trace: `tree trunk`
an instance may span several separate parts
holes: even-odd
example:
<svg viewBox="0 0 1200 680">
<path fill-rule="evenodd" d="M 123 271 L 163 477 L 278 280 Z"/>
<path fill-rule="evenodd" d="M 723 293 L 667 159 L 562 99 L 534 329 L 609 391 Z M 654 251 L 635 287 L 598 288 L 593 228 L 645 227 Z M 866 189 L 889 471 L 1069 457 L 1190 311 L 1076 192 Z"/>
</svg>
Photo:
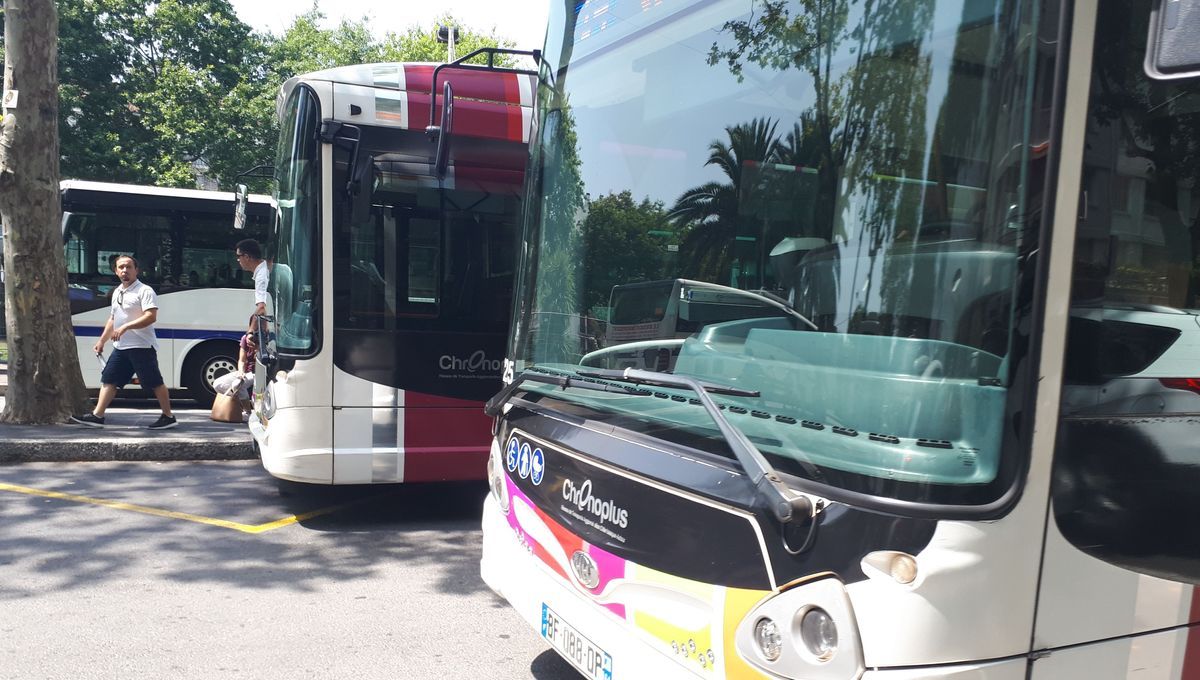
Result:
<svg viewBox="0 0 1200 680">
<path fill-rule="evenodd" d="M 70 317 L 63 243 L 60 222 L 57 62 L 57 17 L 54 0 L 7 0 L 5 7 L 5 50 L 4 87 L 6 104 L 0 124 L 0 219 L 4 226 L 5 299 L 9 361 L 6 403 L 0 422 L 21 423 L 64 423 L 70 414 L 82 412 L 87 404 Z M 14 90 L 18 94 L 14 107 L 10 98 Z"/>
</svg>

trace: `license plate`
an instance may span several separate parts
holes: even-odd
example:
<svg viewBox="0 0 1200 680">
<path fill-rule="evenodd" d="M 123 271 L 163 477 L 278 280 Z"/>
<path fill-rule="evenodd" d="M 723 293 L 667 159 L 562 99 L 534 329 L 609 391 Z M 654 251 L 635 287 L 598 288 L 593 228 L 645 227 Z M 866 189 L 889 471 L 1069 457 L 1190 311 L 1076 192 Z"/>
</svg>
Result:
<svg viewBox="0 0 1200 680">
<path fill-rule="evenodd" d="M 596 680 L 612 680 L 612 656 L 594 644 L 561 618 L 543 602 L 542 608 L 541 635 L 557 651 L 587 677 Z"/>
</svg>

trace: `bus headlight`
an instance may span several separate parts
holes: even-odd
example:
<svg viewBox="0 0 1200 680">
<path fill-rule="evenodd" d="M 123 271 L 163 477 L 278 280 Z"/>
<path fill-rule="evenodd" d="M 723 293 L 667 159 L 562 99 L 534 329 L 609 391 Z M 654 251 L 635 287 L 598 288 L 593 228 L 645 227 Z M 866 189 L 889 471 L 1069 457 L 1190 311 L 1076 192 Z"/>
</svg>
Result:
<svg viewBox="0 0 1200 680">
<path fill-rule="evenodd" d="M 782 636 L 776 623 L 771 618 L 763 618 L 756 623 L 754 633 L 755 641 L 764 658 L 770 661 L 776 661 L 782 653 Z"/>
<path fill-rule="evenodd" d="M 736 627 L 734 643 L 738 653 L 745 661 L 772 677 L 803 678 L 807 680 L 849 680 L 860 677 L 865 668 L 862 647 L 852 606 L 844 585 L 836 576 L 797 582 L 762 600 L 743 616 Z"/>
<path fill-rule="evenodd" d="M 503 513 L 507 515 L 510 510 L 510 502 L 502 464 L 499 453 L 499 447 L 493 438 L 491 454 L 488 460 L 487 468 L 489 485 L 491 493 L 496 500 Z"/>
<path fill-rule="evenodd" d="M 812 607 L 802 615 L 800 623 L 800 637 L 808 651 L 819 660 L 825 661 L 831 658 L 837 652 L 838 638 L 837 627 L 831 616 L 824 610 L 819 607 Z"/>
<path fill-rule="evenodd" d="M 263 418 L 270 420 L 276 415 L 276 401 L 274 393 L 275 385 L 269 382 L 264 391 L 263 396 L 261 409 Z"/>
</svg>

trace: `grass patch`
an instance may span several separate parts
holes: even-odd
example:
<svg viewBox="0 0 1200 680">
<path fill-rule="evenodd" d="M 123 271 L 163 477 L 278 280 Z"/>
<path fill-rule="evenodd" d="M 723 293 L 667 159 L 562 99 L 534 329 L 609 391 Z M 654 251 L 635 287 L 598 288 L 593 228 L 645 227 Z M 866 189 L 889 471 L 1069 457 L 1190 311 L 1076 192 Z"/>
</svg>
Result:
<svg viewBox="0 0 1200 680">
<path fill-rule="evenodd" d="M 0 363 L 7 363 L 8 357 L 8 353 L 6 341 L 0 339 Z"/>
</svg>

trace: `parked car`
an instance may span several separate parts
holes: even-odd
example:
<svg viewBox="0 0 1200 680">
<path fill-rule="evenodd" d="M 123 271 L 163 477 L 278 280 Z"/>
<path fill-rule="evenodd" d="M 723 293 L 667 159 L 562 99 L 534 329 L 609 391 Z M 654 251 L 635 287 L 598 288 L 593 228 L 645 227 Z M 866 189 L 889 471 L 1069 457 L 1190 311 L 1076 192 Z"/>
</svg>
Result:
<svg viewBox="0 0 1200 680">
<path fill-rule="evenodd" d="M 1066 357 L 1062 404 L 1064 413 L 1075 415 L 1123 415 L 1200 413 L 1200 311 L 1141 304 L 1114 306 L 1110 304 L 1102 307 L 1072 307 Z"/>
</svg>

